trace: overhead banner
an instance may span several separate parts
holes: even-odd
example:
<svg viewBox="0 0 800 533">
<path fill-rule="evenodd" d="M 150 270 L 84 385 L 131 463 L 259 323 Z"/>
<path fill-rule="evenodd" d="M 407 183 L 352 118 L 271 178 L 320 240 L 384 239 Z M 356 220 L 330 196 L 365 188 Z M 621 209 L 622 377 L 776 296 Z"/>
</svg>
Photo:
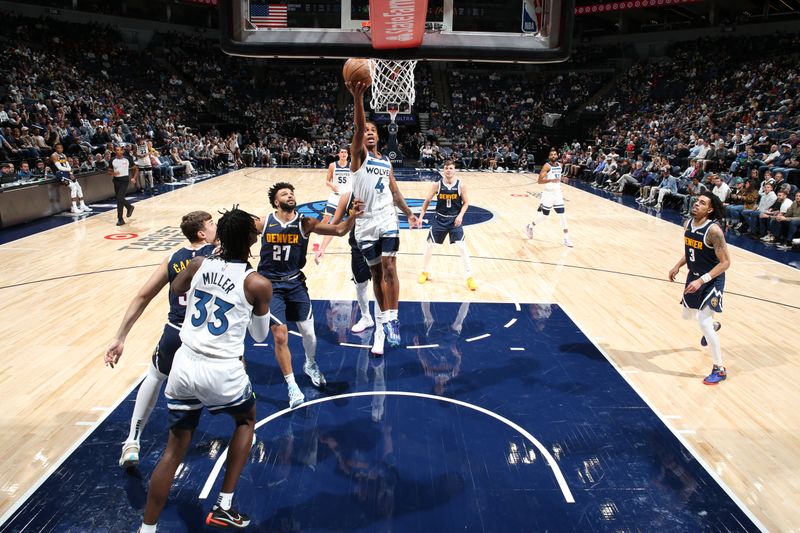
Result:
<svg viewBox="0 0 800 533">
<path fill-rule="evenodd" d="M 648 8 L 666 7 L 684 4 L 699 3 L 705 0 L 626 0 L 628 1 L 610 2 L 598 4 L 579 6 L 575 8 L 575 14 L 580 15 L 604 13 L 625 10 Z"/>
<path fill-rule="evenodd" d="M 370 0 L 370 31 L 373 48 L 378 50 L 385 49 L 394 49 L 415 48 L 421 46 L 424 35 L 427 7 L 427 0 Z"/>
</svg>

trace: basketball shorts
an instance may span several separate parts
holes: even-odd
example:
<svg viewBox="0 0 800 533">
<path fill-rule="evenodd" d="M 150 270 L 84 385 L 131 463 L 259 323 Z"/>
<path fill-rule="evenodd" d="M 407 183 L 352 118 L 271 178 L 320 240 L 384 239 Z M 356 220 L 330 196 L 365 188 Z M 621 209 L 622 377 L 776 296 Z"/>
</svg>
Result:
<svg viewBox="0 0 800 533">
<path fill-rule="evenodd" d="M 465 239 L 463 226 L 455 226 L 455 217 L 450 218 L 444 217 L 434 216 L 427 239 L 430 243 L 443 244 L 445 237 L 449 235 L 450 243 L 452 244 Z"/>
<path fill-rule="evenodd" d="M 186 429 L 194 429 L 198 424 L 201 411 L 204 406 L 213 414 L 224 412 L 234 415 L 246 413 L 254 406 L 255 399 L 250 381 L 241 358 L 211 358 L 193 351 L 183 344 L 176 352 L 172 368 L 165 390 L 169 412 L 169 428 Z"/>
<path fill-rule="evenodd" d="M 340 197 L 339 194 L 331 194 L 327 200 L 327 202 L 323 212 L 324 215 L 330 215 L 331 217 L 334 215 L 337 208 Z"/>
<path fill-rule="evenodd" d="M 180 334 L 180 327 L 175 326 L 170 323 L 166 323 L 162 334 L 152 356 L 152 362 L 154 367 L 160 372 L 165 375 L 169 375 L 171 370 L 176 352 L 181 345 Z"/>
<path fill-rule="evenodd" d="M 148 159 L 138 159 L 140 160 L 136 160 L 135 165 L 137 167 L 141 170 L 144 171 L 148 171 L 152 170 L 152 165 L 150 160 Z"/>
<path fill-rule="evenodd" d="M 725 276 L 722 275 L 702 285 L 699 290 L 694 293 L 688 294 L 684 294 L 681 302 L 685 308 L 700 310 L 708 307 L 715 312 L 721 313 L 723 310 L 723 296 L 725 280 Z M 701 275 L 691 272 L 687 275 L 686 286 L 698 279 Z"/>
<path fill-rule="evenodd" d="M 351 252 L 351 266 L 352 278 L 355 283 L 362 283 L 371 279 L 371 273 L 370 268 L 365 259 L 355 239 L 353 231 L 350 231 L 348 243 L 350 244 Z"/>
<path fill-rule="evenodd" d="M 312 317 L 312 311 L 311 302 L 305 281 L 305 277 L 302 273 L 296 280 L 284 281 L 272 281 L 273 289 L 273 296 L 270 305 L 271 325 L 277 325 L 286 324 L 289 322 L 299 322 L 307 320 Z"/>
<path fill-rule="evenodd" d="M 381 256 L 395 256 L 399 248 L 399 227 L 397 217 L 393 207 L 386 209 L 384 214 L 367 218 L 358 219 L 356 223 L 355 238 L 367 264 L 371 266 L 379 264 Z"/>
<path fill-rule="evenodd" d="M 550 191 L 546 190 L 542 192 L 541 203 L 543 210 L 549 210 L 555 208 L 556 212 L 563 211 L 564 205 L 564 199 L 561 190 Z"/>
</svg>

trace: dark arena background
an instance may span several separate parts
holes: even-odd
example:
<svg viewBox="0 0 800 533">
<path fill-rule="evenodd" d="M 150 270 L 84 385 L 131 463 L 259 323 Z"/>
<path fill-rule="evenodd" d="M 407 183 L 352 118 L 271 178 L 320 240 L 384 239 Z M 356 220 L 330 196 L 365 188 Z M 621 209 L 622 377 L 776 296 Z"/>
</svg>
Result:
<svg viewBox="0 0 800 533">
<path fill-rule="evenodd" d="M 395 179 L 360 190 L 389 196 L 396 207 L 398 252 L 382 259 L 383 286 L 397 273 L 399 343 L 374 354 L 384 330 L 368 324 L 378 317 L 371 280 L 367 320 L 356 298 L 360 251 L 343 238 L 307 235 L 302 277 L 271 278 L 274 286 L 305 278 L 323 387 L 303 368 L 310 335 L 288 319 L 288 344 L 295 381 L 305 400 L 290 407 L 289 380 L 276 361 L 276 330 L 261 341 L 245 336 L 242 359 L 255 399 L 255 431 L 231 504 L 250 524 L 216 521 L 234 423 L 204 410 L 158 518 L 158 531 L 191 532 L 224 526 L 268 532 L 800 532 L 800 359 L 800 0 L 705 0 L 306 0 L 0 0 L 0 289 L 5 311 L 0 327 L 0 532 L 152 532 L 144 517 L 157 463 L 169 461 L 170 416 L 163 388 L 149 392 L 154 348 L 182 324 L 167 324 L 167 257 L 189 245 L 180 224 L 187 213 L 204 210 L 216 221 L 235 206 L 262 218 L 276 211 L 267 194 L 276 182 L 293 185 L 292 215 L 323 221 L 338 179 L 365 180 L 335 163 L 354 143 L 354 99 L 342 76 L 345 59 L 371 58 L 371 87 L 364 98 L 366 119 L 375 123 L 378 149 Z M 727 268 L 714 319 L 682 318 L 685 280 L 695 252 Z M 147 393 L 155 405 L 137 440 L 128 437 L 137 397 Z M 718 223 L 694 235 L 709 194 L 720 200 Z M 465 236 L 430 244 L 446 222 Z M 112 369 L 103 362 L 117 339 L 125 352 Z M 254 269 L 268 241 L 262 237 L 250 250 Z M 186 310 L 195 319 L 207 311 L 196 302 Z"/>
</svg>

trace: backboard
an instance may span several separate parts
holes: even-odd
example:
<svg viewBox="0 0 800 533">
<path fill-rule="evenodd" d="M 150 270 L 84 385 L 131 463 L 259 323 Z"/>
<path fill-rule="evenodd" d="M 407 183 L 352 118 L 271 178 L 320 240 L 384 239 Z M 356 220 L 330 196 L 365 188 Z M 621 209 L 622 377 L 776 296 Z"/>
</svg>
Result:
<svg viewBox="0 0 800 533">
<path fill-rule="evenodd" d="M 367 57 L 382 59 L 401 59 L 541 63 L 565 61 L 569 56 L 574 6 L 574 0 L 428 0 L 424 39 L 419 47 L 374 49 L 370 33 L 369 0 L 310 0 L 295 2 L 276 0 L 220 0 L 220 25 L 223 52 L 233 55 L 256 57 L 331 58 Z M 384 0 L 387 5 L 425 4 L 416 0 Z"/>
</svg>

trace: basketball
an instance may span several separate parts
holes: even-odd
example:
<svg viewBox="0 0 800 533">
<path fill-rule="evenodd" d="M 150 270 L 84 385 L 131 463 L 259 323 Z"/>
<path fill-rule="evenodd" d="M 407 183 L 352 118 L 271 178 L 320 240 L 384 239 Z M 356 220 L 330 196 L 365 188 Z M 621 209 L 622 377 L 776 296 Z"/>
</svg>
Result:
<svg viewBox="0 0 800 533">
<path fill-rule="evenodd" d="M 361 58 L 351 58 L 346 61 L 343 68 L 343 76 L 345 80 L 353 83 L 358 82 L 363 82 L 367 87 L 371 85 L 372 81 L 369 69 L 368 60 Z"/>
</svg>

